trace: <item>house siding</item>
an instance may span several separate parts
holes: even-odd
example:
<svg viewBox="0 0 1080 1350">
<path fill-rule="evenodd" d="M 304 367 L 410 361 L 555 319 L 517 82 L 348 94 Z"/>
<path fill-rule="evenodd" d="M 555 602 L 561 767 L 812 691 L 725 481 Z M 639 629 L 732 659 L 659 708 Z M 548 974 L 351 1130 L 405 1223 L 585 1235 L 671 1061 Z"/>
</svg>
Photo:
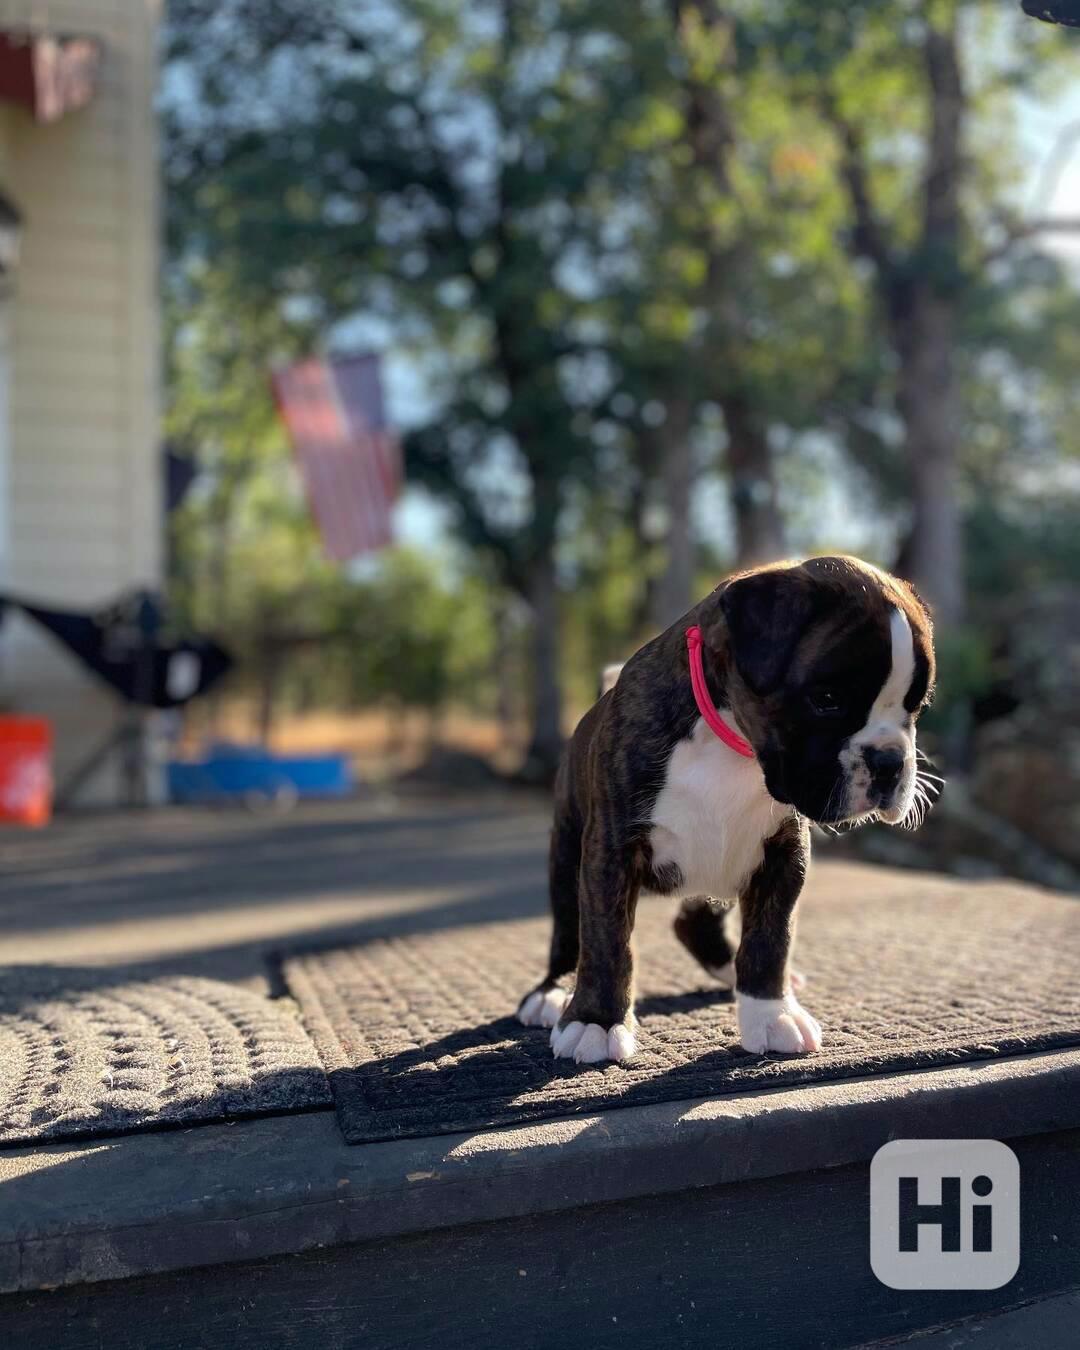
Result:
<svg viewBox="0 0 1080 1350">
<path fill-rule="evenodd" d="M 99 87 L 90 105 L 46 127 L 18 108 L 5 108 L 0 136 L 1 184 L 25 214 L 22 253 L 14 297 L 6 301 L 11 350 L 4 570 L 3 589 L 58 607 L 91 610 L 135 586 L 156 587 L 161 581 L 162 553 L 159 405 L 157 141 L 153 107 L 160 0 L 51 0 L 47 8 L 49 31 L 96 37 L 104 47 Z M 18 619 L 4 627 L 0 696 L 7 705 L 51 716 L 57 732 L 57 767 L 61 776 L 106 734 L 117 711 L 115 702 L 54 641 Z M 44 8 L 32 0 L 8 2 L 3 16 L 10 27 L 41 20 Z M 99 779 L 94 796 L 108 796 L 113 786 Z"/>
</svg>

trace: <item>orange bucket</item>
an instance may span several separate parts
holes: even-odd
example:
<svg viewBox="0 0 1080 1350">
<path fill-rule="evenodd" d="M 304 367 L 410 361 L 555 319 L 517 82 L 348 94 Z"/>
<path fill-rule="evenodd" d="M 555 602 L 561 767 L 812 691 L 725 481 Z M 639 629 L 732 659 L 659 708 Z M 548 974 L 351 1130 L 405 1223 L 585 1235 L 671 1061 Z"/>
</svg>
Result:
<svg viewBox="0 0 1080 1350">
<path fill-rule="evenodd" d="M 43 718 L 0 715 L 0 820 L 35 827 L 46 825 L 51 818 L 53 786 L 51 766 L 52 730 L 49 722 Z"/>
</svg>

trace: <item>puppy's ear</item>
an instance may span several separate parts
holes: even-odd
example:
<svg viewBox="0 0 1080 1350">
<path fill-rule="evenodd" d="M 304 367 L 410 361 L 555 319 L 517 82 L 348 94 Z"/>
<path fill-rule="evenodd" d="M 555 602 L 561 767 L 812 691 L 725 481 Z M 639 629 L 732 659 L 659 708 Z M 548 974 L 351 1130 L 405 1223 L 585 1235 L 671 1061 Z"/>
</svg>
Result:
<svg viewBox="0 0 1080 1350">
<path fill-rule="evenodd" d="M 820 599 L 817 589 L 801 567 L 762 571 L 734 579 L 721 592 L 718 609 L 727 629 L 730 653 L 741 676 L 756 695 L 766 694 L 780 684 L 800 637 L 817 610 Z"/>
<path fill-rule="evenodd" d="M 933 633 L 933 612 L 930 605 L 911 582 L 903 578 L 896 578 L 902 588 L 914 602 L 926 627 L 928 632 Z"/>
</svg>

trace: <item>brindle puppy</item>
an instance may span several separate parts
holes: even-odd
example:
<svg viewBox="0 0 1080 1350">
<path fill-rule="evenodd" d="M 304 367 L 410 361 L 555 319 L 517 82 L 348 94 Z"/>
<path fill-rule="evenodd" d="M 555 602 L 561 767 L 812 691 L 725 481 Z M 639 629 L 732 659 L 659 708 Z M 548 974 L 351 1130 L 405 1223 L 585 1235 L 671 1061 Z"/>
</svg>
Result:
<svg viewBox="0 0 1080 1350">
<path fill-rule="evenodd" d="M 910 585 L 852 557 L 826 557 L 756 569 L 729 578 L 674 626 L 639 650 L 577 727 L 558 775 L 550 858 L 550 886 L 554 926 L 548 975 L 519 1005 L 524 1024 L 551 1026 L 553 1054 L 583 1062 L 627 1059 L 635 1052 L 631 939 L 638 894 L 644 890 L 683 897 L 675 933 L 711 974 L 734 981 L 741 1043 L 747 1051 L 803 1053 L 821 1048 L 821 1029 L 795 998 L 788 962 L 797 903 L 809 856 L 809 822 L 830 823 L 877 818 L 895 824 L 918 819 L 914 726 L 935 682 L 932 628 L 927 609 Z M 700 626 L 705 684 L 723 723 L 750 742 L 742 756 L 709 728 L 692 690 L 686 631 Z M 734 959 L 724 931 L 725 901 L 735 895 L 741 905 L 742 937 Z M 572 995 L 559 982 L 576 969 Z"/>
</svg>

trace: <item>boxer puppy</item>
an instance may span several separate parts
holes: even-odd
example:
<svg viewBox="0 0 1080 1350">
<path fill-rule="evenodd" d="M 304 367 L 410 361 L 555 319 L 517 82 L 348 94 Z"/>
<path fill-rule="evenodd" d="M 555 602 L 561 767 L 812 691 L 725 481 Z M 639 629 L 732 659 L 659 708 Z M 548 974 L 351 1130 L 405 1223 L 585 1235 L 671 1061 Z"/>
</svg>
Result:
<svg viewBox="0 0 1080 1350">
<path fill-rule="evenodd" d="M 929 804 L 928 785 L 917 772 L 915 723 L 932 692 L 935 672 L 931 619 L 926 607 L 910 585 L 853 557 L 824 557 L 752 569 L 729 578 L 670 629 L 637 651 L 578 725 L 559 770 L 549 864 L 554 929 L 547 976 L 518 1006 L 522 1023 L 551 1027 L 552 1053 L 584 1063 L 628 1060 L 635 1052 L 631 939 L 638 893 L 649 891 L 683 898 L 675 933 L 708 972 L 734 982 L 741 1045 L 750 1053 L 806 1053 L 821 1048 L 821 1028 L 795 997 L 788 960 L 798 899 L 809 859 L 809 822 L 919 824 Z M 734 958 L 723 927 L 730 898 L 738 898 L 743 932 Z M 576 971 L 571 993 L 561 981 Z"/>
</svg>

